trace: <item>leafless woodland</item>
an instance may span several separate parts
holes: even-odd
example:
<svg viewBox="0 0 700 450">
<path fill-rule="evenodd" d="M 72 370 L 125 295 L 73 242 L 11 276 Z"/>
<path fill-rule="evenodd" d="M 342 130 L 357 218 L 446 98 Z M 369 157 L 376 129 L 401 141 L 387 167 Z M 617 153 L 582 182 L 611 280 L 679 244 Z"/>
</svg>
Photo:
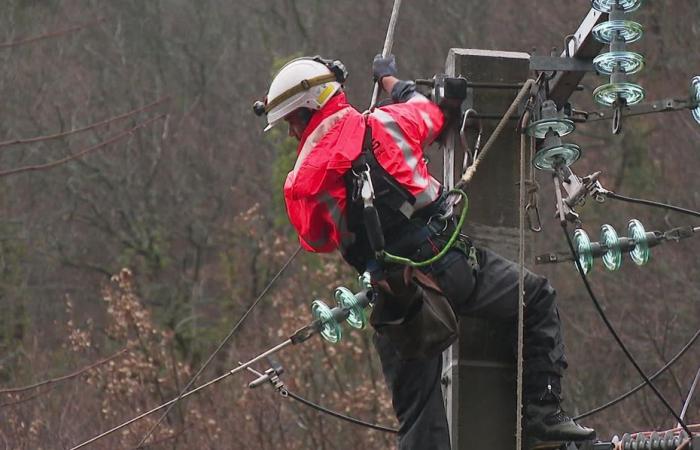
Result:
<svg viewBox="0 0 700 450">
<path fill-rule="evenodd" d="M 263 137 L 263 123 L 251 113 L 251 102 L 263 96 L 272 73 L 283 60 L 305 53 L 342 59 L 352 73 L 346 87 L 351 101 L 361 109 L 370 99 L 372 57 L 381 50 L 392 1 L 261 0 L 257 1 L 184 0 L 4 0 L 0 21 L 0 449 L 69 448 L 176 395 L 298 245 L 285 217 L 280 192 L 296 148 L 281 132 Z M 373 449 L 393 448 L 393 436 L 345 424 L 281 397 L 267 386 L 249 391 L 250 374 L 243 372 L 178 405 L 150 439 L 148 448 Z M 574 31 L 591 5 L 585 0 L 521 2 L 405 0 L 400 14 L 394 49 L 404 78 L 425 78 L 441 70 L 449 47 L 548 52 Z M 618 273 L 604 273 L 599 262 L 591 280 L 613 322 L 647 373 L 660 368 L 696 331 L 700 322 L 700 238 L 655 248 L 649 265 L 637 268 L 627 260 Z M 582 126 L 571 138 L 585 149 L 576 172 L 603 171 L 603 184 L 621 193 L 699 209 L 700 128 L 686 111 L 629 119 L 621 136 L 612 136 L 606 123 Z M 352 332 L 336 347 L 317 339 L 280 355 L 289 389 L 314 401 L 372 422 L 396 425 L 368 332 Z M 565 385 L 566 405 L 573 414 L 584 412 L 640 383 L 600 320 L 570 265 L 535 268 L 551 278 L 558 290 L 571 367 Z M 353 276 L 336 255 L 300 255 L 202 377 L 200 383 L 273 345 L 310 320 L 308 305 L 313 298 L 330 298 L 333 287 L 352 283 Z M 700 74 L 700 3 L 694 0 L 648 1 L 635 15 L 647 33 L 633 48 L 647 56 L 647 68 L 635 79 L 647 89 L 647 98 L 687 97 L 690 77 Z M 619 432 L 670 428 L 675 422 L 646 388 L 630 399 L 586 420 L 603 438 Z M 630 218 L 639 218 L 649 230 L 696 224 L 692 218 L 608 201 L 601 205 L 590 202 L 580 211 L 591 234 L 604 222 L 621 230 Z M 698 368 L 700 353 L 696 346 L 656 383 L 678 410 Z M 544 177 L 540 197 L 545 232 L 536 236 L 536 253 L 566 250 L 553 216 L 553 196 Z M 157 418 L 156 414 L 90 446 L 99 449 L 134 448 Z M 590 92 L 605 80 L 590 74 L 572 100 L 578 109 L 593 109 Z M 696 396 L 687 414 L 690 423 L 700 423 L 700 397 Z"/>
</svg>

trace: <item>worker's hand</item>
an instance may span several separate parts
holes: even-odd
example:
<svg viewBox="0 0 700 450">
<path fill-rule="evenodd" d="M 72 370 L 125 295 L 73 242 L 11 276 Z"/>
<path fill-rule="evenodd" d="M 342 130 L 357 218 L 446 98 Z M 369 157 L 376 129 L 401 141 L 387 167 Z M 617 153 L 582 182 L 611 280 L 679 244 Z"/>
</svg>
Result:
<svg viewBox="0 0 700 450">
<path fill-rule="evenodd" d="M 396 77 L 397 73 L 397 69 L 396 65 L 395 56 L 391 54 L 386 57 L 382 57 L 382 54 L 377 54 L 374 59 L 372 66 L 374 81 L 377 82 L 381 82 L 382 78 L 389 76 Z"/>
</svg>

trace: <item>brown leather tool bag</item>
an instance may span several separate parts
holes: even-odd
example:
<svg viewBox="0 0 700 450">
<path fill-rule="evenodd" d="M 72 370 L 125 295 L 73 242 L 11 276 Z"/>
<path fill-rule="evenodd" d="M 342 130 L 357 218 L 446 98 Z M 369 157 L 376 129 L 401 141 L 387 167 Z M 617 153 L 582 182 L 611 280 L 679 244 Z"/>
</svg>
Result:
<svg viewBox="0 0 700 450">
<path fill-rule="evenodd" d="M 437 356 L 454 342 L 458 335 L 458 326 L 457 319 L 448 300 L 434 281 L 427 275 L 418 270 L 408 267 L 387 273 L 386 279 L 377 283 L 378 293 L 370 321 L 377 332 L 389 338 L 402 359 L 427 359 Z"/>
</svg>

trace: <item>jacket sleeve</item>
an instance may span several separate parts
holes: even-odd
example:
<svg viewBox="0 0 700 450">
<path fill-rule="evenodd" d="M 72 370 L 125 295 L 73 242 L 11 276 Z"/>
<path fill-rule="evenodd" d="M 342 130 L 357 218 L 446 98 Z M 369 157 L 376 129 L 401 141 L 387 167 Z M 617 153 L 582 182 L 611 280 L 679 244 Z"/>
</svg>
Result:
<svg viewBox="0 0 700 450">
<path fill-rule="evenodd" d="M 414 96 L 419 94 L 416 91 L 416 86 L 414 82 L 405 80 L 401 80 L 396 83 L 392 89 L 391 94 L 392 101 L 395 103 L 404 103 Z"/>
<path fill-rule="evenodd" d="M 350 236 L 347 230 L 346 205 L 346 191 L 342 173 L 333 169 L 322 172 L 312 167 L 306 166 L 301 168 L 295 180 L 290 172 L 285 184 L 284 193 L 288 216 L 298 235 L 300 243 L 305 250 L 320 253 L 331 252 L 339 248 Z"/>
<path fill-rule="evenodd" d="M 414 92 L 412 96 L 404 103 L 398 103 L 381 108 L 390 114 L 400 127 L 407 138 L 419 145 L 421 149 L 424 149 L 433 142 L 440 133 L 444 125 L 445 119 L 443 114 L 439 107 L 418 92 Z"/>
</svg>

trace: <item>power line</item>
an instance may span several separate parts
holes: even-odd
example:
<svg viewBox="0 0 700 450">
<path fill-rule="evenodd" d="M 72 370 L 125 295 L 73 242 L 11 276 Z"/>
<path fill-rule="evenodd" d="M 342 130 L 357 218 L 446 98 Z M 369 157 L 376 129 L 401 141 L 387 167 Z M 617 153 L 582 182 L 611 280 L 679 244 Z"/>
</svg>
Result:
<svg viewBox="0 0 700 450">
<path fill-rule="evenodd" d="M 175 400 L 170 403 L 168 407 L 155 423 L 143 437 L 137 446 L 137 448 L 141 447 L 145 442 L 158 427 L 172 409 L 175 404 L 180 400 L 200 375 L 209 365 L 214 358 L 230 340 L 238 329 L 257 305 L 267 293 L 272 286 L 296 257 L 301 249 L 300 245 L 275 275 L 255 300 L 248 308 L 227 335 L 210 355 L 205 362 L 189 381 Z"/>
<path fill-rule="evenodd" d="M 574 417 L 574 420 L 578 420 L 598 413 L 618 403 L 632 395 L 647 385 L 646 381 L 645 381 L 632 389 L 612 400 L 600 406 Z M 648 377 L 650 381 L 654 380 L 673 365 L 683 354 L 693 346 L 700 334 L 700 329 L 698 329 L 688 342 L 683 346 L 679 352 L 675 355 L 663 366 L 652 375 Z"/>
<path fill-rule="evenodd" d="M 391 433 L 395 434 L 398 433 L 398 429 L 372 423 L 341 413 L 322 406 L 290 391 L 281 380 L 280 377 L 283 371 L 280 365 L 279 369 L 274 367 L 263 374 L 251 367 L 247 367 L 247 370 L 261 378 L 249 384 L 250 388 L 258 387 L 260 380 L 264 383 L 266 379 L 282 397 L 290 397 L 295 400 L 324 414 L 358 425 L 373 429 L 379 431 Z"/>
<path fill-rule="evenodd" d="M 700 217 L 700 212 L 684 208 L 677 206 L 649 200 L 634 198 L 621 195 L 615 193 L 611 191 L 607 191 L 604 195 L 610 198 L 632 203 L 640 204 L 669 210 L 689 215 L 696 217 Z"/>
<path fill-rule="evenodd" d="M 685 423 L 679 416 L 661 393 L 646 375 L 620 338 L 602 308 L 597 298 L 593 292 L 586 275 L 582 267 L 570 236 L 569 235 L 566 222 L 562 223 L 562 228 L 579 273 L 587 291 L 598 313 L 620 348 L 644 380 L 654 392 L 659 399 L 674 417 L 690 437 L 692 434 Z"/>
</svg>

